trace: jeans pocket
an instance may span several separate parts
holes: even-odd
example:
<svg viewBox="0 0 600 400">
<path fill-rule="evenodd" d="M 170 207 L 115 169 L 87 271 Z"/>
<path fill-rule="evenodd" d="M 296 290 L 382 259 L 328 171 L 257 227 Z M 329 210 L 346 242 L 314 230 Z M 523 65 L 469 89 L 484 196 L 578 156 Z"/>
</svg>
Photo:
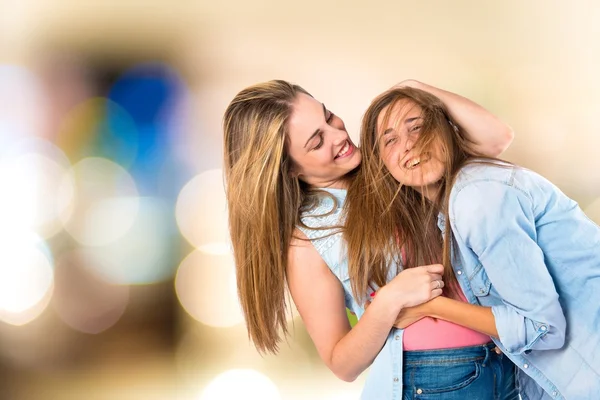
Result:
<svg viewBox="0 0 600 400">
<path fill-rule="evenodd" d="M 415 385 L 414 390 L 414 399 L 446 399 L 454 392 L 460 392 L 460 396 L 466 395 L 469 391 L 470 387 L 479 380 L 486 368 L 482 366 L 482 361 L 473 361 L 472 363 L 456 365 L 449 365 L 438 371 L 431 370 L 427 375 L 426 380 L 419 379 L 420 382 Z M 490 387 L 490 393 L 493 393 L 493 387 Z M 472 398 L 468 396 L 460 398 Z"/>
</svg>

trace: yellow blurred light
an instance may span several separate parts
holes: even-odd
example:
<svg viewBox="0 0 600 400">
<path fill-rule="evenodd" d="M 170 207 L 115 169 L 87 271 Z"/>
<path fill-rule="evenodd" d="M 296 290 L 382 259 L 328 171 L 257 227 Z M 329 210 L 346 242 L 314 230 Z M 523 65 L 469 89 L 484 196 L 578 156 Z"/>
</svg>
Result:
<svg viewBox="0 0 600 400">
<path fill-rule="evenodd" d="M 215 169 L 201 173 L 188 182 L 179 194 L 176 206 L 176 217 L 178 226 L 182 234 L 190 244 L 201 250 L 210 254 L 229 254 L 229 243 L 227 209 L 222 170 Z"/>
<path fill-rule="evenodd" d="M 75 161 L 86 155 L 90 156 L 90 151 L 94 150 L 94 155 L 106 156 L 98 146 L 99 135 L 105 136 L 120 137 L 122 141 L 127 141 L 127 145 L 118 148 L 112 147 L 112 156 L 118 156 L 119 163 L 127 167 L 131 166 L 137 154 L 138 147 L 137 140 L 137 131 L 135 123 L 127 111 L 113 101 L 100 97 L 95 97 L 84 101 L 73 108 L 64 119 L 57 135 L 56 142 L 65 152 L 71 160 Z M 114 124 L 108 123 L 110 120 Z"/>
<path fill-rule="evenodd" d="M 227 327 L 237 325 L 243 321 L 243 317 L 235 287 L 235 273 L 232 255 L 221 255 L 207 254 L 197 250 L 186 257 L 179 266 L 175 280 L 175 289 L 180 303 L 187 313 L 195 319 L 207 325 L 217 327 Z"/>
<path fill-rule="evenodd" d="M 281 396 L 276 386 L 269 378 L 257 371 L 250 369 L 232 369 L 217 376 L 204 390 L 198 400 L 211 400 L 234 399 L 279 400 Z"/>
<path fill-rule="evenodd" d="M 84 250 L 76 250 L 61 257 L 57 262 L 55 276 L 55 293 L 53 303 L 54 308 L 62 321 L 75 330 L 92 334 L 96 334 L 104 331 L 116 324 L 125 311 L 129 301 L 129 286 L 111 284 L 100 279 L 88 270 L 89 264 L 93 262 Z"/>
<path fill-rule="evenodd" d="M 72 167 L 70 178 L 63 180 L 63 186 L 60 191 L 68 194 L 68 186 L 73 178 L 75 183 L 75 197 L 76 201 L 73 212 L 70 216 L 63 218 L 64 227 L 79 243 L 89 246 L 102 246 L 118 240 L 131 228 L 137 216 L 139 205 L 137 188 L 133 179 L 127 171 L 117 164 L 107 159 L 94 157 L 83 159 Z"/>
<path fill-rule="evenodd" d="M 0 319 L 15 325 L 22 325 L 36 318 L 45 308 L 48 302 L 48 295 L 52 292 L 54 278 L 51 257 L 41 238 L 31 233 L 3 229 L 0 233 Z"/>
</svg>

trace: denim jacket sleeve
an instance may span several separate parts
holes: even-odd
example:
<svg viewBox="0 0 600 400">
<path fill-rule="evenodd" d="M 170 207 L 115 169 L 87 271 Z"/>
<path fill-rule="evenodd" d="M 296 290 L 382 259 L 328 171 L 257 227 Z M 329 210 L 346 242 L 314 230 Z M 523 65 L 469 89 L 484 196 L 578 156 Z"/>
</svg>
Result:
<svg viewBox="0 0 600 400">
<path fill-rule="evenodd" d="M 477 256 L 494 288 L 502 300 L 502 304 L 492 307 L 499 338 L 509 353 L 518 354 L 531 350 L 545 350 L 562 348 L 565 339 L 566 321 L 555 286 L 544 261 L 544 255 L 536 240 L 537 235 L 535 222 L 534 203 L 530 194 L 505 182 L 494 180 L 479 180 L 468 183 L 453 194 L 450 204 L 450 216 L 454 232 Z"/>
</svg>

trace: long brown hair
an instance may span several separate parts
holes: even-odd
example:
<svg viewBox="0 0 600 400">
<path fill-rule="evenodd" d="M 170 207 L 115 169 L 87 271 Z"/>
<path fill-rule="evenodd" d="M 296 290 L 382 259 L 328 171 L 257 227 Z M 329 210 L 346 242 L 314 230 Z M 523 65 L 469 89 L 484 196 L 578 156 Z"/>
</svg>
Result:
<svg viewBox="0 0 600 400">
<path fill-rule="evenodd" d="M 298 221 L 298 213 L 305 199 L 308 188 L 291 173 L 291 161 L 286 152 L 287 130 L 287 121 L 292 111 L 292 104 L 298 93 L 309 94 L 300 87 L 281 80 L 274 80 L 246 88 L 237 94 L 226 109 L 223 122 L 225 171 L 230 233 L 235 261 L 238 293 L 246 322 L 249 336 L 260 352 L 277 352 L 281 333 L 287 335 L 286 312 L 286 272 L 287 256 L 294 229 Z"/>
<path fill-rule="evenodd" d="M 361 149 L 363 156 L 361 168 L 348 190 L 346 201 L 346 223 L 344 233 L 348 248 L 349 273 L 355 298 L 364 300 L 368 287 L 380 287 L 386 284 L 388 278 L 400 271 L 389 269 L 401 265 L 405 268 L 441 262 L 444 266 L 445 293 L 456 296 L 457 281 L 451 266 L 451 230 L 448 223 L 443 239 L 437 224 L 440 211 L 447 217 L 448 197 L 457 172 L 469 159 L 482 156 L 473 151 L 472 143 L 467 140 L 460 126 L 451 121 L 447 109 L 442 101 L 427 92 L 411 88 L 396 88 L 388 91 L 375 98 L 364 115 L 361 128 Z M 382 160 L 378 143 L 381 133 L 377 122 L 380 115 L 385 111 L 382 126 L 386 126 L 392 111 L 399 103 L 408 101 L 408 105 L 419 105 L 422 111 L 422 120 L 419 137 L 414 145 L 415 153 L 420 154 L 430 149 L 434 140 L 440 140 L 445 168 L 437 198 L 431 201 L 411 187 L 401 185 L 387 170 Z M 401 260 L 402 249 L 406 257 Z"/>
</svg>

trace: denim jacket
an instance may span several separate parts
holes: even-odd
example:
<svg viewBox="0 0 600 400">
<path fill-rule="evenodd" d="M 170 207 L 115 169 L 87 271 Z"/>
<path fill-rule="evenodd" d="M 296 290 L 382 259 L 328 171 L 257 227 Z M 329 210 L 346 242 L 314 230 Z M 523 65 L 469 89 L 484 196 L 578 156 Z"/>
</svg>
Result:
<svg viewBox="0 0 600 400">
<path fill-rule="evenodd" d="M 369 373 L 360 399 L 367 400 L 402 400 L 402 388 L 403 330 L 392 328 L 384 346 L 370 366 Z M 364 311 L 353 296 L 348 271 L 347 251 L 344 244 L 342 234 L 333 229 L 318 230 L 305 228 L 300 225 L 298 228 L 307 236 L 335 276 L 340 280 L 344 290 L 346 307 L 356 314 L 359 320 Z M 302 222 L 312 228 L 322 228 L 331 227 L 342 224 L 342 209 L 346 195 L 346 189 L 323 189 L 332 194 L 336 200 L 337 205 L 329 198 L 324 196 L 315 208 L 301 215 Z M 323 215 L 333 210 L 334 206 L 337 206 L 333 212 L 328 215 Z"/>
<path fill-rule="evenodd" d="M 494 341 L 519 368 L 518 385 L 523 399 L 600 399 L 600 228 L 584 214 L 577 204 L 546 179 L 531 171 L 506 164 L 498 166 L 477 163 L 467 165 L 459 173 L 450 195 L 449 206 L 450 225 L 456 244 L 453 260 L 455 274 L 469 303 L 491 307 L 499 335 Z M 445 229 L 445 219 L 441 215 L 437 222 L 441 230 Z"/>
</svg>

